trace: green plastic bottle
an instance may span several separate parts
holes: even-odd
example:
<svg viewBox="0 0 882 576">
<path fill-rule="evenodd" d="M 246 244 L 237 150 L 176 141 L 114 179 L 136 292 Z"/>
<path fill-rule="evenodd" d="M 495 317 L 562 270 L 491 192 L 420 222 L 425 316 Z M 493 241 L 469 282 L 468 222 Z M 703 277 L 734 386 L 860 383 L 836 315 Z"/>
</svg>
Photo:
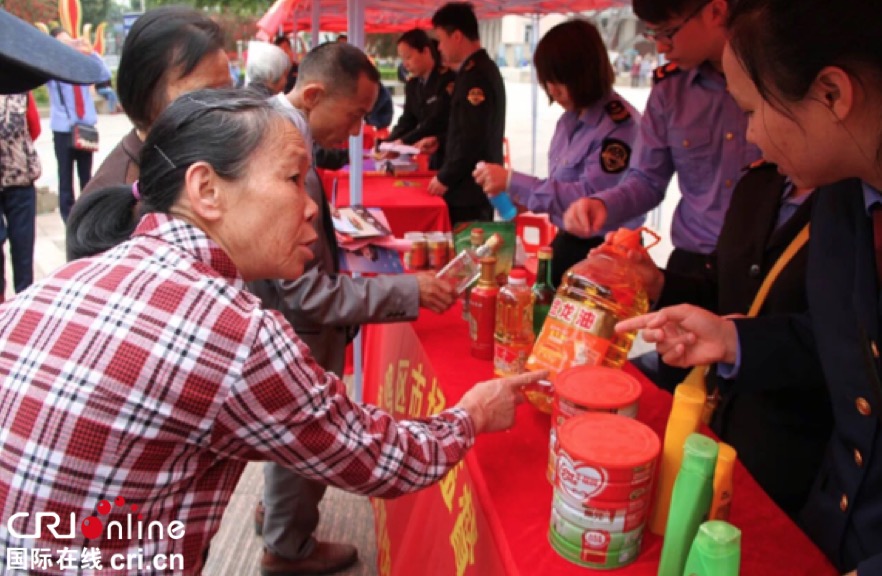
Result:
<svg viewBox="0 0 882 576">
<path fill-rule="evenodd" d="M 713 478 L 719 448 L 717 442 L 701 434 L 695 433 L 688 436 L 684 444 L 682 464 L 674 484 L 659 567 L 658 576 L 682 576 L 688 553 L 699 527 L 709 512 L 713 494 Z"/>
<path fill-rule="evenodd" d="M 730 523 L 718 519 L 702 523 L 694 540 L 687 561 L 683 576 L 738 576 L 740 567 L 741 545 L 741 531 Z"/>
</svg>

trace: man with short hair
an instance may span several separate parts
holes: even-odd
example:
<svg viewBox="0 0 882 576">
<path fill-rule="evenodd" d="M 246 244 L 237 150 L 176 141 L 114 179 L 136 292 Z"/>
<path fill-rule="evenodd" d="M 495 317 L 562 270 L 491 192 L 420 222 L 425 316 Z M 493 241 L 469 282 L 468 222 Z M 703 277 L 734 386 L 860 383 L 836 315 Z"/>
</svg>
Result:
<svg viewBox="0 0 882 576">
<path fill-rule="evenodd" d="M 315 257 L 301 278 L 295 281 L 270 280 L 252 283 L 251 288 L 266 306 L 281 311 L 321 366 L 342 375 L 346 346 L 361 323 L 407 321 L 416 318 L 419 306 L 441 313 L 452 305 L 456 297 L 452 288 L 431 273 L 355 278 L 338 274 L 336 241 L 331 220 L 331 211 L 315 169 L 311 168 L 306 178 L 306 191 L 319 207 L 322 214 L 312 222 L 319 239 L 312 247 Z M 379 73 L 361 50 L 348 43 L 325 43 L 307 54 L 301 63 L 297 82 L 293 91 L 275 98 L 277 104 L 290 110 L 292 120 L 309 146 L 338 147 L 360 132 L 364 118 L 372 108 L 378 93 Z M 255 516 L 256 528 L 262 529 L 265 549 L 260 565 L 261 576 L 282 576 L 336 572 L 356 562 L 357 550 L 351 545 L 316 541 L 313 535 L 319 519 L 318 505 L 325 491 L 325 485 L 302 477 L 282 466 L 269 463 L 265 465 L 264 509 L 259 504 Z"/>
<path fill-rule="evenodd" d="M 458 71 L 456 79 L 448 89 L 451 94 L 450 112 L 443 163 L 429 186 L 429 194 L 445 197 L 452 224 L 470 221 L 488 221 L 493 219 L 493 210 L 487 197 L 471 175 L 480 161 L 497 164 L 503 164 L 503 144 L 506 100 L 504 84 L 498 68 L 481 46 L 477 20 L 471 3 L 451 2 L 443 6 L 433 15 L 432 24 L 439 41 L 439 50 L 446 65 Z M 428 137 L 416 144 L 427 153 L 434 153 L 438 146 L 438 138 Z"/>
</svg>

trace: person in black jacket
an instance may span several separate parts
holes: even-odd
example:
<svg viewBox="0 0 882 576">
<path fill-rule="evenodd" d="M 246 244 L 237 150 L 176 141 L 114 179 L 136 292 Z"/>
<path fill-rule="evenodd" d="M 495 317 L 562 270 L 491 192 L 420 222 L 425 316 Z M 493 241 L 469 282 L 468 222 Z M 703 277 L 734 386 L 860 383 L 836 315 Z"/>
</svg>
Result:
<svg viewBox="0 0 882 576">
<path fill-rule="evenodd" d="M 444 197 L 450 214 L 451 223 L 492 220 L 493 210 L 486 195 L 471 175 L 479 161 L 497 164 L 503 163 L 503 139 L 505 124 L 505 89 L 500 72 L 480 43 L 477 19 L 470 3 L 447 3 L 433 15 L 432 23 L 439 40 L 439 49 L 447 65 L 458 69 L 457 78 L 452 89 L 451 108 L 444 151 L 445 159 L 436 177 L 431 181 L 428 190 L 430 194 Z M 430 153 L 438 149 L 438 139 L 428 138 L 421 141 L 417 146 Z"/>
<path fill-rule="evenodd" d="M 411 145 L 427 137 L 436 137 L 439 142 L 438 150 L 430 157 L 429 169 L 438 170 L 443 163 L 444 140 L 447 130 L 450 107 L 450 101 L 456 76 L 453 71 L 442 65 L 435 41 L 431 39 L 425 31 L 420 29 L 413 29 L 406 32 L 398 39 L 397 48 L 399 56 L 409 75 L 405 87 L 404 111 L 386 140 Z"/>
<path fill-rule="evenodd" d="M 820 466 L 833 424 L 829 393 L 818 361 L 812 358 L 815 369 L 803 374 L 766 381 L 753 381 L 748 388 L 737 378 L 720 378 L 712 368 L 707 376 L 709 388 L 716 386 L 720 401 L 710 426 L 721 438 L 735 448 L 741 461 L 776 504 L 794 519 L 805 503 Z M 651 299 L 660 307 L 689 302 L 722 315 L 747 313 L 765 277 L 791 242 L 809 222 L 814 204 L 813 190 L 796 187 L 771 164 L 760 161 L 754 164 L 735 187 L 714 255 L 717 264 L 715 277 L 698 276 L 658 270 L 647 255 L 634 254 Z M 781 270 L 757 315 L 804 313 L 808 308 L 805 283 L 808 246 L 804 245 Z"/>
</svg>

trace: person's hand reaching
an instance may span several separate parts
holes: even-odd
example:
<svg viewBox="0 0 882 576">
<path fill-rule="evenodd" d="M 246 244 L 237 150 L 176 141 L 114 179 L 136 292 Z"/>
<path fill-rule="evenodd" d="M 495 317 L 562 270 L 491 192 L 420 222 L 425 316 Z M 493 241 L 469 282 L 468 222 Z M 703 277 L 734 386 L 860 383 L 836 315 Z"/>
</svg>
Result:
<svg viewBox="0 0 882 576">
<path fill-rule="evenodd" d="M 457 406 L 465 410 L 472 417 L 476 434 L 505 430 L 514 425 L 516 406 L 525 400 L 521 390 L 525 386 L 548 378 L 548 370 L 542 370 L 477 383 L 463 396 Z"/>
</svg>

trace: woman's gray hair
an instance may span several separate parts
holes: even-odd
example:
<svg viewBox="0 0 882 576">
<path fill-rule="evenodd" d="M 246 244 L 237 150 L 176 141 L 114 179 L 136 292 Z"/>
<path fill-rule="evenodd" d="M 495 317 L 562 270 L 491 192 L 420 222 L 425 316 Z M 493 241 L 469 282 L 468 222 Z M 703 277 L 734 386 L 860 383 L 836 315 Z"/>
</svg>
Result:
<svg viewBox="0 0 882 576">
<path fill-rule="evenodd" d="M 257 41 L 249 41 L 248 48 L 246 70 L 246 82 L 267 85 L 275 84 L 282 78 L 286 76 L 291 66 L 291 62 L 287 54 L 279 47 L 269 43 Z"/>
</svg>

